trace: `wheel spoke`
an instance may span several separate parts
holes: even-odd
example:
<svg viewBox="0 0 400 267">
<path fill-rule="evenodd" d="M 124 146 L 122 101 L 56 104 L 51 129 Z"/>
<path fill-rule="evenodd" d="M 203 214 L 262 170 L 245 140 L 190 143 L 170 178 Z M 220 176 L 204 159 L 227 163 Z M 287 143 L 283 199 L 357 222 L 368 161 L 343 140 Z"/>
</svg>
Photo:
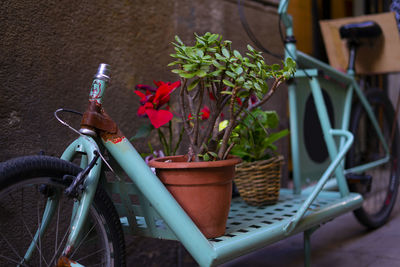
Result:
<svg viewBox="0 0 400 267">
<path fill-rule="evenodd" d="M 53 262 L 56 258 L 56 257 L 60 251 L 60 249 L 62 246 L 62 245 L 64 242 L 69 232 L 68 228 L 65 232 L 65 234 L 64 234 L 62 239 L 60 243 L 60 245 L 57 250 L 54 254 L 52 258 L 49 263 L 52 264 Z"/>
<path fill-rule="evenodd" d="M 47 267 L 48 266 L 47 262 L 42 253 L 42 247 L 41 236 L 42 226 L 41 222 L 40 201 L 40 197 L 37 197 L 37 216 L 38 226 L 38 230 L 37 235 L 38 233 L 39 247 L 39 255 L 41 260 L 40 261 L 40 267 L 42 266 L 42 258 L 43 260 Z M 38 189 L 36 185 L 36 192 L 38 192 Z M 42 215 L 43 217 L 43 214 Z"/>
<path fill-rule="evenodd" d="M 12 262 L 19 265 L 21 264 L 21 262 L 13 259 L 9 257 L 5 256 L 1 254 L 0 253 L 0 258 L 2 258 L 10 262 Z M 23 266 L 27 266 L 26 264 L 22 263 L 23 264 L 25 265 Z"/>
<path fill-rule="evenodd" d="M 22 261 L 23 259 L 16 250 L 15 248 L 8 240 L 1 231 L 0 234 L 2 238 L 2 240 L 4 240 L 10 248 L 19 259 L 20 260 Z"/>
<path fill-rule="evenodd" d="M 57 209 L 57 218 L 56 222 L 55 239 L 55 247 L 54 252 L 56 255 L 56 251 L 58 251 L 58 238 L 59 224 L 60 208 L 62 201 L 61 203 L 61 199 L 60 197 L 59 203 Z"/>
<path fill-rule="evenodd" d="M 30 230 L 27 224 L 26 225 L 25 217 L 23 216 L 21 216 L 22 221 L 24 225 L 32 240 L 31 243 L 34 242 L 34 243 L 36 248 L 39 252 L 39 255 L 42 256 L 40 252 L 41 252 L 41 250 L 36 241 L 35 243 L 34 241 L 34 237 L 32 232 Z"/>
<path fill-rule="evenodd" d="M 86 234 L 79 243 L 78 245 L 72 254 L 71 257 L 73 257 L 76 252 L 77 250 L 78 252 L 78 250 L 83 243 L 84 241 L 89 235 L 95 227 L 97 225 L 97 221 Z"/>
<path fill-rule="evenodd" d="M 0 191 L 0 207 L 4 213 L 0 223 L 0 266 L 16 266 L 53 267 L 65 249 L 70 235 L 71 214 L 74 204 L 74 200 L 63 196 L 65 185 L 62 179 L 65 174 L 76 175 L 79 171 L 79 167 L 61 160 L 49 157 L 35 157 L 25 157 L 2 163 L 5 168 L 0 168 L 0 176 L 5 186 Z M 96 192 L 87 220 L 87 224 L 83 224 L 83 231 L 70 254 L 72 259 L 86 266 L 99 266 L 118 265 L 123 260 L 124 252 L 122 230 L 117 222 L 118 215 L 104 189 L 100 187 Z M 47 206 L 50 201 L 52 206 Z"/>
<path fill-rule="evenodd" d="M 85 256 L 75 260 L 74 258 L 74 260 L 78 262 L 90 257 L 106 250 L 103 248 L 101 249 L 100 249 L 91 253 L 87 255 L 85 255 Z"/>
</svg>

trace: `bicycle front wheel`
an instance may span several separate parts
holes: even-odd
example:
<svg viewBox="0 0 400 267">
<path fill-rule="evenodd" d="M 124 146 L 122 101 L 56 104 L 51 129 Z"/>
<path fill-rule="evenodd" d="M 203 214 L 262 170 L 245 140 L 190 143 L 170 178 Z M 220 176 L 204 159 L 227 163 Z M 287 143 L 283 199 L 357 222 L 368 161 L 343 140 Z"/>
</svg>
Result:
<svg viewBox="0 0 400 267">
<path fill-rule="evenodd" d="M 360 184 L 350 185 L 350 190 L 362 193 L 364 200 L 362 207 L 354 211 L 354 213 L 359 222 L 369 228 L 374 229 L 379 227 L 385 223 L 389 218 L 395 202 L 398 190 L 400 170 L 398 162 L 398 156 L 400 151 L 399 134 L 396 122 L 393 140 L 391 140 L 394 117 L 394 111 L 391 102 L 383 92 L 379 90 L 372 90 L 366 94 L 368 100 L 371 105 L 379 126 L 390 149 L 390 158 L 387 163 L 367 170 L 362 175 L 371 177 L 372 182 L 368 188 Z M 352 119 L 350 129 L 354 135 L 354 143 L 349 151 L 347 159 L 347 167 L 351 168 L 365 163 L 372 162 L 385 157 L 386 153 L 363 106 L 359 103 L 353 108 Z"/>
<path fill-rule="evenodd" d="M 74 207 L 74 200 L 65 196 L 63 192 L 68 183 L 62 180 L 64 175 L 76 175 L 82 170 L 74 164 L 55 158 L 44 156 L 29 156 L 10 160 L 0 165 L 0 211 L 2 215 L 0 219 L 0 266 L 55 266 L 64 248 L 69 232 L 69 227 Z M 85 266 L 124 266 L 125 246 L 121 227 L 118 216 L 111 201 L 102 188 L 98 186 L 85 226 L 78 243 L 73 249 L 70 259 L 75 261 Z M 43 221 L 46 205 L 49 200 L 54 201 L 58 204 L 46 229 L 42 235 L 35 236 L 39 228 L 45 228 Z"/>
</svg>

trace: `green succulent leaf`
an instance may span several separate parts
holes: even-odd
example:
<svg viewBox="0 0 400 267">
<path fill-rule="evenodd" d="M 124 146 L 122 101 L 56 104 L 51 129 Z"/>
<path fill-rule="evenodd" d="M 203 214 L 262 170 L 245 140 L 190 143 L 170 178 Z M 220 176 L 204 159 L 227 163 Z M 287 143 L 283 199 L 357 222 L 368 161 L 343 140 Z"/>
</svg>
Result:
<svg viewBox="0 0 400 267">
<path fill-rule="evenodd" d="M 197 79 L 195 80 L 189 85 L 187 89 L 188 91 L 192 91 L 198 84 L 200 80 L 201 79 Z"/>
<path fill-rule="evenodd" d="M 238 75 L 242 74 L 243 72 L 243 68 L 239 66 L 239 67 L 235 69 L 235 73 Z"/>
<path fill-rule="evenodd" d="M 228 80 L 224 79 L 223 82 L 225 85 L 230 87 L 234 88 L 235 86 L 233 83 Z"/>
<path fill-rule="evenodd" d="M 183 78 L 190 79 L 194 77 L 195 75 L 196 77 L 196 72 L 191 73 L 187 73 L 183 72 L 185 73 L 177 73 Z"/>
<path fill-rule="evenodd" d="M 239 51 L 235 50 L 234 49 L 233 53 L 235 57 L 242 60 L 242 57 Z"/>
<path fill-rule="evenodd" d="M 226 71 L 226 73 L 225 71 L 226 75 L 234 79 L 236 79 L 237 75 L 234 73 L 230 71 Z"/>
<path fill-rule="evenodd" d="M 194 74 L 201 78 L 206 76 L 207 74 L 207 72 L 203 70 L 199 69 L 201 70 L 199 70 Z"/>
<path fill-rule="evenodd" d="M 180 36 L 175 35 L 175 39 L 178 44 L 182 46 L 183 45 L 184 45 L 180 38 L 178 37 Z"/>
<path fill-rule="evenodd" d="M 216 59 L 222 61 L 226 61 L 226 58 L 219 54 L 220 53 L 215 53 L 215 55 Z"/>
<path fill-rule="evenodd" d="M 248 43 L 247 48 L 248 50 L 254 53 L 256 52 L 254 48 L 250 45 Z"/>
<path fill-rule="evenodd" d="M 222 54 L 223 54 L 225 58 L 229 58 L 230 57 L 230 53 L 229 52 L 226 48 L 222 48 Z"/>
<path fill-rule="evenodd" d="M 187 71 L 192 71 L 197 69 L 198 68 L 198 64 L 184 64 L 183 67 L 184 70 Z"/>
</svg>

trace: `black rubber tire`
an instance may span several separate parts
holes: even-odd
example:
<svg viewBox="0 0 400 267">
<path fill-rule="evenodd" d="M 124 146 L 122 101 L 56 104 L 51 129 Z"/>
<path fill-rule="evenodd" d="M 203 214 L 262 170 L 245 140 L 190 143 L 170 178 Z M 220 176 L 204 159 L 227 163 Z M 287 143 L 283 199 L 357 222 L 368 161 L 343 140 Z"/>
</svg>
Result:
<svg viewBox="0 0 400 267">
<path fill-rule="evenodd" d="M 81 170 L 77 165 L 53 157 L 43 156 L 27 156 L 13 159 L 0 164 L 0 211 L 2 215 L 0 218 L 0 266 L 10 266 L 10 262 L 5 263 L 6 258 L 1 256 L 4 255 L 17 261 L 23 257 L 38 226 L 34 221 L 40 221 L 42 217 L 42 210 L 44 206 L 40 201 L 46 202 L 49 194 L 54 196 L 54 192 L 63 192 L 68 183 L 62 180 L 64 175 L 77 175 Z M 90 211 L 88 224 L 86 228 L 87 232 L 82 239 L 82 244 L 71 258 L 86 266 L 100 260 L 102 266 L 125 266 L 125 245 L 123 233 L 119 218 L 114 206 L 104 189 L 98 186 Z M 56 236 L 51 232 L 67 229 L 70 222 L 73 200 L 62 194 L 57 212 L 54 216 L 46 233 L 41 240 L 40 246 L 37 245 L 32 261 L 26 262 L 22 266 L 39 266 L 39 262 L 48 263 L 43 265 L 55 266 L 54 262 L 61 252 L 65 244 L 61 236 Z M 35 213 L 37 207 L 37 220 L 30 215 L 25 213 Z M 38 255 L 39 246 L 44 253 L 48 255 Z M 89 255 L 91 250 L 95 250 L 94 255 Z M 19 197 L 24 204 L 19 205 Z M 18 217 L 19 220 L 13 219 L 12 215 Z M 98 251 L 97 244 L 103 249 Z M 35 206 L 32 212 L 31 205 Z M 18 195 L 15 190 L 20 190 Z M 33 225 L 29 228 L 31 222 Z M 31 195 L 32 191 L 35 195 Z"/>
<path fill-rule="evenodd" d="M 391 157 L 389 162 L 382 166 L 378 166 L 363 174 L 372 175 L 372 183 L 370 191 L 366 192 L 365 186 L 349 184 L 350 190 L 356 192 L 362 193 L 364 198 L 363 206 L 353 212 L 360 223 L 370 229 L 374 229 L 379 227 L 386 223 L 389 218 L 396 200 L 399 184 L 400 166 L 397 162 L 400 151 L 400 143 L 398 127 L 396 122 L 396 126 L 395 134 L 391 148 Z M 350 149 L 347 158 L 347 168 L 359 165 L 384 156 L 384 153 L 372 125 L 367 118 L 367 114 L 361 103 L 357 103 L 353 108 L 350 129 L 354 136 L 354 143 Z M 388 144 L 391 136 L 394 114 L 394 110 L 392 105 L 385 93 L 378 89 L 374 89 L 366 93 L 367 98 L 372 107 L 380 125 L 384 136 Z"/>
</svg>

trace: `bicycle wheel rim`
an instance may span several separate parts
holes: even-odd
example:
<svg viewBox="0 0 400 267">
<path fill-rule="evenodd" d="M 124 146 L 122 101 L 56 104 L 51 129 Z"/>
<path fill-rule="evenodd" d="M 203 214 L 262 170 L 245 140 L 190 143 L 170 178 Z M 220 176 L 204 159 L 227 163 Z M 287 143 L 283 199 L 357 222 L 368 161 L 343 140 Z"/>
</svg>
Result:
<svg viewBox="0 0 400 267">
<path fill-rule="evenodd" d="M 394 112 L 389 100 L 385 97 L 381 91 L 374 90 L 367 93 L 368 99 L 372 106 L 385 139 L 389 143 L 391 152 L 389 161 L 385 164 L 366 171 L 364 174 L 372 176 L 372 182 L 370 192 L 363 192 L 359 189 L 360 185 L 354 185 L 350 188 L 352 191 L 362 192 L 364 201 L 362 207 L 354 212 L 358 220 L 364 225 L 373 229 L 383 225 L 388 219 L 394 205 L 398 190 L 399 178 L 399 167 L 397 163 L 399 150 L 398 133 L 397 126 L 395 132 L 395 136 L 391 145 L 389 141 L 391 136 L 393 116 Z M 361 105 L 358 105 L 355 112 L 354 120 L 352 123 L 352 132 L 355 133 L 355 141 L 350 151 L 348 164 L 352 167 L 364 162 L 368 162 L 382 158 L 386 155 L 377 135 L 373 129 L 373 127 Z"/>
<path fill-rule="evenodd" d="M 55 179 L 44 177 L 27 179 L 11 185 L 4 189 L 0 193 L 0 210 L 4 215 L 0 222 L 0 266 L 7 266 L 18 263 L 24 266 L 54 266 L 64 248 L 68 235 L 69 224 L 73 208 L 74 201 L 60 194 L 54 192 L 63 192 L 65 186 Z M 96 203 L 90 209 L 88 221 L 77 245 L 73 250 L 70 258 L 86 266 L 113 266 L 112 252 L 112 246 L 108 240 L 106 225 L 102 216 L 96 208 Z M 44 209 L 49 198 L 54 198 L 54 193 L 61 198 L 51 221 L 44 235 L 38 238 L 36 243 L 32 241 L 39 226 L 43 226 L 42 222 Z M 31 244 L 34 244 L 34 250 L 29 260 L 23 260 Z"/>
</svg>

